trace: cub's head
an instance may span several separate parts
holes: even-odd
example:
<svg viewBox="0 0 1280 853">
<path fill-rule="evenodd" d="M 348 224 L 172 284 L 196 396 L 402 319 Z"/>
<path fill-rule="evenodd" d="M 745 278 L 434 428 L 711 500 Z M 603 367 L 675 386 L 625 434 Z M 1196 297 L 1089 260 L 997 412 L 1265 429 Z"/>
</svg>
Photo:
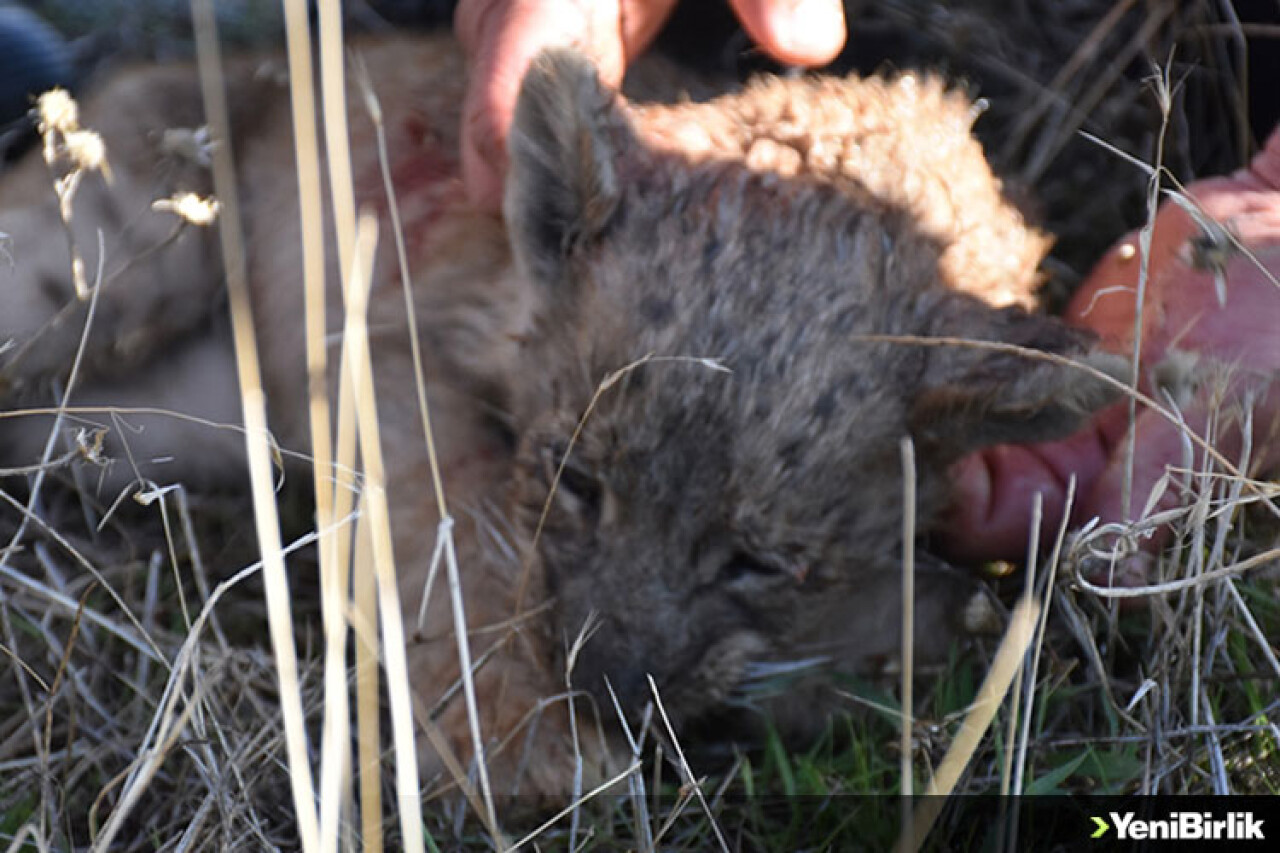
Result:
<svg viewBox="0 0 1280 853">
<path fill-rule="evenodd" d="M 539 317 L 509 402 L 519 443 L 516 484 L 519 523 L 548 584 L 562 642 L 590 633 L 572 671 L 574 684 L 605 697 L 605 679 L 630 710 L 647 701 L 651 675 L 669 712 L 687 721 L 735 696 L 757 676 L 792 662 L 819 660 L 844 667 L 897 648 L 902 545 L 902 439 L 913 438 L 918 462 L 918 530 L 927 533 L 945 502 L 947 465 L 982 444 L 1040 439 L 1067 433 L 1107 395 L 1082 372 L 995 348 L 921 346 L 886 336 L 962 337 L 1066 354 L 1084 354 L 1086 341 L 1053 320 L 980 302 L 939 265 L 960 231 L 932 224 L 882 180 L 900 164 L 903 183 L 926 179 L 960 187 L 977 184 L 998 198 L 998 186 L 980 155 L 944 152 L 976 149 L 955 109 L 938 114 L 936 149 L 956 162 L 894 163 L 892 152 L 870 166 L 791 169 L 788 175 L 752 167 L 740 150 L 681 150 L 681 138 L 733 138 L 732 121 L 814 98 L 811 82 L 778 82 L 704 105 L 635 111 L 602 87 L 589 63 L 569 51 L 543 53 L 525 79 L 510 140 L 511 173 L 504 210 L 518 264 L 539 293 Z M 926 557 L 919 577 L 921 636 L 947 634 L 971 588 L 957 573 Z M 852 115 L 892 115 L 898 94 L 881 83 L 849 80 L 836 87 Z M 992 245 L 992 265 L 1001 263 L 1010 246 Z M 1037 257 L 1020 271 L 1029 287 Z M 699 115 L 713 131 L 698 137 Z"/>
</svg>

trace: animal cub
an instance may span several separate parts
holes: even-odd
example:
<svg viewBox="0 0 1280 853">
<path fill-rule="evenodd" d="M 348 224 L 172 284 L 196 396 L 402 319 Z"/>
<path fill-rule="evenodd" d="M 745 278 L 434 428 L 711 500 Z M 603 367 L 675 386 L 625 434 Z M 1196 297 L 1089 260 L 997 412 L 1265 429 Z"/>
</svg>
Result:
<svg viewBox="0 0 1280 853">
<path fill-rule="evenodd" d="M 903 484 L 899 445 L 913 438 L 917 460 L 917 532 L 926 536 L 948 502 L 947 466 L 981 445 L 1063 436 L 1108 397 L 1102 384 L 1059 362 L 949 339 L 971 339 L 1085 358 L 1090 342 L 1053 319 L 1028 312 L 1046 242 L 1006 201 L 969 129 L 976 112 L 964 97 L 932 77 L 765 79 L 704 102 L 632 103 L 601 85 L 590 63 L 567 49 L 542 53 L 525 76 L 509 141 L 510 173 L 502 219 L 469 209 L 459 181 L 457 138 L 464 66 L 455 45 L 440 38 L 384 39 L 356 46 L 381 102 L 432 402 L 459 545 L 486 757 L 500 790 L 567 793 L 578 761 L 603 773 L 617 748 L 615 705 L 634 718 L 657 696 L 678 728 L 722 712 L 768 713 L 801 732 L 824 714 L 823 675 L 857 668 L 898 648 Z M 106 272 L 73 404 L 158 405 L 215 421 L 236 422 L 234 381 L 217 302 L 220 280 L 210 231 L 184 227 L 151 203 L 178 190 L 208 191 L 199 157 L 173 140 L 196 138 L 203 122 L 193 70 L 156 67 L 121 76 L 87 101 L 82 122 L 103 132 L 115 183 L 83 178 L 69 227 L 79 251 Z M 424 587 L 436 525 L 397 267 L 389 238 L 378 256 L 370 316 L 398 566 L 416 699 L 460 759 L 473 759 L 445 584 Z M 247 251 L 274 430 L 284 447 L 306 451 L 297 191 L 286 88 L 254 58 L 228 68 L 236 149 Z M 67 245 L 44 165 L 34 158 L 3 179 L 0 230 L 11 235 L 14 263 L 0 281 L 0 375 L 14 405 L 39 400 L 51 379 L 66 377 L 86 309 L 72 292 Z M 108 439 L 124 458 L 102 482 L 227 478 L 239 439 L 192 422 L 134 413 Z M 978 587 L 927 553 L 918 559 L 917 643 L 936 652 L 963 626 L 963 607 Z M 373 126 L 361 105 L 350 107 L 356 194 L 389 224 Z M 5 463 L 32 462 L 51 424 L 34 417 L 5 423 Z M 674 99 L 669 70 L 640 68 L 638 86 Z M 423 771 L 434 776 L 442 765 L 425 745 Z"/>
</svg>

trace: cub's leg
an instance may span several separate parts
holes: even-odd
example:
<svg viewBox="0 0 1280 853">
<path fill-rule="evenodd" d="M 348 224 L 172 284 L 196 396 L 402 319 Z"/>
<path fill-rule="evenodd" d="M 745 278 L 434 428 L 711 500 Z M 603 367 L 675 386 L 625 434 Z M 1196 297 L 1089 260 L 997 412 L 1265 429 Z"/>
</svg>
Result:
<svg viewBox="0 0 1280 853">
<path fill-rule="evenodd" d="M 131 70 L 113 77 L 77 105 L 63 97 L 41 101 L 44 142 L 0 177 L 0 226 L 5 254 L 0 259 L 0 403 L 11 411 L 0 425 L 0 467 L 24 469 L 42 460 L 54 417 L 20 412 L 45 410 L 63 401 L 76 353 L 83 351 L 53 454 L 78 441 L 96 449 L 97 434 L 106 434 L 103 456 L 112 460 L 102 483 L 116 489 L 140 475 L 160 481 L 223 482 L 238 475 L 241 439 L 234 431 L 199 425 L 203 421 L 234 425 L 240 421 L 228 343 L 220 330 L 222 281 L 215 227 L 186 220 L 173 209 L 184 196 L 207 200 L 211 189 L 202 102 L 194 68 L 171 66 Z M 236 113 L 254 111 L 281 86 L 269 79 L 257 80 L 242 62 L 228 71 Z M 107 406 L 135 410 L 126 414 L 83 411 Z M 170 414 L 140 414 L 145 408 Z"/>
<path fill-rule="evenodd" d="M 128 375 L 160 348 L 200 327 L 217 307 L 221 280 L 214 229 L 189 223 L 165 201 L 188 194 L 207 199 L 211 189 L 203 111 L 195 69 L 173 66 L 133 70 L 113 77 L 78 107 L 62 98 L 41 101 L 45 141 L 0 178 L 0 227 L 5 253 L 0 259 L 0 392 L 31 391 L 48 379 L 66 377 L 84 332 L 92 287 L 101 286 L 81 368 L 83 377 Z M 232 100 L 238 113 L 253 110 L 276 85 L 233 68 Z"/>
<path fill-rule="evenodd" d="M 76 389 L 58 424 L 50 459 L 72 456 L 73 464 L 87 464 L 81 484 L 95 490 L 107 502 L 132 482 L 147 481 L 163 484 L 178 482 L 195 487 L 236 486 L 245 484 L 239 394 L 229 337 L 223 332 L 200 335 L 186 344 L 174 344 L 162 358 L 141 367 L 132 376 L 93 380 Z M 0 413 L 0 468 L 16 471 L 29 469 L 41 461 L 57 416 L 50 406 L 24 405 Z"/>
</svg>

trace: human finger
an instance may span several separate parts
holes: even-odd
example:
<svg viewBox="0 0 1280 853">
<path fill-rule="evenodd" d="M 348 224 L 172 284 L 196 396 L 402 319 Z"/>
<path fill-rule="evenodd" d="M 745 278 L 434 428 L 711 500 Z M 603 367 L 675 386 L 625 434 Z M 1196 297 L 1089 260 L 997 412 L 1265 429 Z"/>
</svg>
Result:
<svg viewBox="0 0 1280 853">
<path fill-rule="evenodd" d="M 1042 529 L 1053 530 L 1060 524 L 1065 508 L 1070 477 L 1076 477 L 1078 490 L 1088 489 L 1106 465 L 1117 434 L 1123 432 L 1123 423 L 1117 424 L 1116 415 L 1096 419 L 1086 428 L 1064 440 L 1031 445 L 1003 445 L 984 449 L 965 458 L 952 467 L 953 508 L 948 518 L 942 544 L 946 553 L 953 558 L 968 561 L 1002 559 L 1018 560 L 1026 555 L 1036 493 L 1042 497 Z"/>
<path fill-rule="evenodd" d="M 768 54 L 781 62 L 809 66 L 823 65 L 833 60 L 844 46 L 846 31 L 844 12 L 840 0 L 729 0 L 748 35 Z"/>
<path fill-rule="evenodd" d="M 606 85 L 617 86 L 625 69 L 626 55 L 618 0 L 461 0 L 455 15 L 455 29 L 469 57 L 469 82 L 463 109 L 462 146 L 462 175 L 474 205 L 493 212 L 501 208 L 503 181 L 507 165 L 506 140 L 523 76 L 533 58 L 546 47 L 572 45 L 591 57 Z"/>
</svg>

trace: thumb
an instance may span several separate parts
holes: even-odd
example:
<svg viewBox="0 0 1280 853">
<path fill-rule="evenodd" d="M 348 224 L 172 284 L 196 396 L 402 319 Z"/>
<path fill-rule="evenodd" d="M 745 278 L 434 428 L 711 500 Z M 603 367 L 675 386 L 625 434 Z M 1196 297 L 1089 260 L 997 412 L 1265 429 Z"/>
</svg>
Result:
<svg viewBox="0 0 1280 853">
<path fill-rule="evenodd" d="M 959 461 L 952 469 L 953 507 L 941 538 L 946 555 L 964 561 L 1003 559 L 1018 560 L 1026 555 L 1036 493 L 1042 498 L 1042 530 L 1054 531 L 1062 521 L 1070 479 L 1076 476 L 1078 493 L 1087 491 L 1106 466 L 1110 448 L 1124 427 L 1126 409 L 1122 406 L 1102 412 L 1089 426 L 1064 440 L 1032 445 L 1003 445 L 984 449 Z"/>
</svg>

